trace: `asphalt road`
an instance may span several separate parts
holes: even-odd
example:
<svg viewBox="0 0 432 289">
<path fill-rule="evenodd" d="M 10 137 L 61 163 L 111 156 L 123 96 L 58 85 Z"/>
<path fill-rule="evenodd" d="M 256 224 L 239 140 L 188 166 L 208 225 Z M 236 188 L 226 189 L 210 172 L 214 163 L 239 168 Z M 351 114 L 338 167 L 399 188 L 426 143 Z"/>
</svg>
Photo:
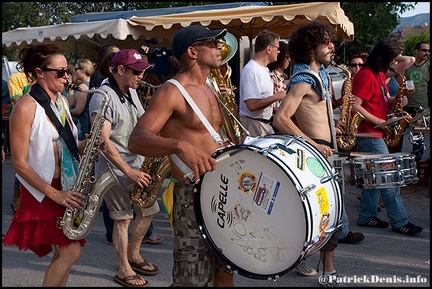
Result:
<svg viewBox="0 0 432 289">
<path fill-rule="evenodd" d="M 385 229 L 358 227 L 356 221 L 358 202 L 357 197 L 360 193 L 360 189 L 347 183 L 344 197 L 350 222 L 350 230 L 364 232 L 365 239 L 356 245 L 340 244 L 335 252 L 334 262 L 338 273 L 350 279 L 349 287 L 430 287 L 430 195 L 428 186 L 409 185 L 401 189 L 405 205 L 411 222 L 425 229 L 419 236 L 411 237 L 392 232 L 390 228 Z M 84 247 L 82 257 L 72 269 L 68 284 L 69 287 L 122 287 L 113 281 L 118 268 L 116 256 L 113 246 L 105 244 L 105 231 L 102 220 L 102 213 L 99 213 L 91 232 L 87 238 L 88 244 Z M 30 251 L 20 251 L 14 246 L 2 246 L 2 287 L 37 287 L 41 286 L 45 271 L 52 255 L 40 259 Z M 145 278 L 151 282 L 150 287 L 168 287 L 171 283 L 172 255 L 172 236 L 168 221 L 162 211 L 154 219 L 154 231 L 164 236 L 164 240 L 158 244 L 145 244 L 141 246 L 142 256 L 160 267 L 160 274 Z M 240 287 L 320 287 L 318 275 L 311 277 L 303 277 L 293 270 L 275 280 L 267 280 L 245 277 L 235 272 L 235 285 Z M 10 204 L 12 199 L 14 176 L 9 156 L 2 166 L 2 230 L 3 234 L 7 231 L 12 215 Z M 306 263 L 317 268 L 320 253 L 317 252 L 307 258 Z M 384 209 L 377 215 L 384 220 L 388 220 Z M 287 211 L 287 223 L 296 221 Z"/>
</svg>

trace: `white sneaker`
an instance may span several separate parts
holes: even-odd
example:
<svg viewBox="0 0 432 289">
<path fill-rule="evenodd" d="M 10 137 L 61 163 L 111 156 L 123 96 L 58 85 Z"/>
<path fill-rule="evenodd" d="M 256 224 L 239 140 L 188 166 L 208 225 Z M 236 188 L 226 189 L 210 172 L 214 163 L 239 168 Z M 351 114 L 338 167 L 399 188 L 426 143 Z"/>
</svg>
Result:
<svg viewBox="0 0 432 289">
<path fill-rule="evenodd" d="M 338 273 L 334 273 L 330 275 L 324 275 L 320 276 L 319 281 L 320 285 L 324 287 L 343 287 L 344 284 L 343 283 L 342 276 L 337 274 Z"/>
<path fill-rule="evenodd" d="M 303 261 L 302 262 L 298 264 L 295 268 L 295 269 L 300 275 L 309 277 L 311 276 L 315 276 L 318 272 L 314 269 L 308 265 Z"/>
</svg>

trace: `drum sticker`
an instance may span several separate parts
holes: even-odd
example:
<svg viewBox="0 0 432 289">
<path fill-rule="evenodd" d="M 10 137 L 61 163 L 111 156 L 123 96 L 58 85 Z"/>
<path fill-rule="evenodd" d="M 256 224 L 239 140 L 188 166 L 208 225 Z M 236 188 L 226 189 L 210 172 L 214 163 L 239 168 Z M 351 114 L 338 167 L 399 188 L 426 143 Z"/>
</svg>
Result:
<svg viewBox="0 0 432 289">
<path fill-rule="evenodd" d="M 250 209 L 243 207 L 243 206 L 239 201 L 235 201 L 232 211 L 233 215 L 235 220 L 240 221 L 247 221 L 252 212 Z"/>
<path fill-rule="evenodd" d="M 247 194 L 256 190 L 257 186 L 257 177 L 250 172 L 249 171 L 245 171 L 241 173 L 238 178 L 239 188 L 241 190 Z"/>
<path fill-rule="evenodd" d="M 328 197 L 326 191 L 324 187 L 322 187 L 316 191 L 316 199 L 317 199 L 320 210 L 320 214 L 323 215 L 324 213 L 328 213 L 329 209 L 329 204 Z"/>
<path fill-rule="evenodd" d="M 314 158 L 310 157 L 308 159 L 307 157 L 306 163 L 309 169 L 316 177 L 321 178 L 324 176 L 325 172 L 325 170 L 321 162 Z"/>
<path fill-rule="evenodd" d="M 274 205 L 280 185 L 280 182 L 273 179 L 261 173 L 259 182 L 258 183 L 258 187 L 255 192 L 253 200 L 253 203 L 257 206 L 266 211 L 266 214 L 270 215 Z"/>
<path fill-rule="evenodd" d="M 304 150 L 297 149 L 296 152 L 296 167 L 302 171 L 304 171 L 305 163 L 305 154 Z"/>
</svg>

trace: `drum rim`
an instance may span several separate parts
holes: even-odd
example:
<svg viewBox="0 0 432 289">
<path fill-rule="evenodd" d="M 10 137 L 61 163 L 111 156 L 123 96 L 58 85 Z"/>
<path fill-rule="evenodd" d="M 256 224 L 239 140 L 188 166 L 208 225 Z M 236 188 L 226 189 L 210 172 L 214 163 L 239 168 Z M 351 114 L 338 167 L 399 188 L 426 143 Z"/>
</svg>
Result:
<svg viewBox="0 0 432 289">
<path fill-rule="evenodd" d="M 301 261 L 303 257 L 304 252 L 300 255 L 298 259 L 292 265 L 285 269 L 277 273 L 267 274 L 258 274 L 242 268 L 238 265 L 234 263 L 218 250 L 216 245 L 209 233 L 208 229 L 204 222 L 204 218 L 202 212 L 200 208 L 201 198 L 200 194 L 202 185 L 206 175 L 202 175 L 200 180 L 195 186 L 197 191 L 194 195 L 194 209 L 195 215 L 200 233 L 206 243 L 217 258 L 229 269 L 241 275 L 249 278 L 263 280 L 276 279 L 286 274 L 297 266 Z M 244 148 L 252 151 L 252 149 L 261 150 L 262 148 L 252 145 L 239 145 L 226 147 L 215 152 L 212 157 L 216 158 L 220 155 L 230 150 L 239 149 Z M 309 234 L 308 230 L 306 230 L 306 234 Z M 230 266 L 231 268 L 227 267 Z"/>
<path fill-rule="evenodd" d="M 315 244 L 304 245 L 296 261 L 291 265 L 280 272 L 268 274 L 260 274 L 244 269 L 229 259 L 225 254 L 221 253 L 211 235 L 208 227 L 204 222 L 204 216 L 201 210 L 201 198 L 200 193 L 194 194 L 194 209 L 199 231 L 204 240 L 209 247 L 218 259 L 229 269 L 244 276 L 255 279 L 276 279 L 284 275 L 296 267 L 310 251 Z M 211 156 L 216 158 L 228 151 L 238 149 L 238 150 L 245 149 L 252 151 L 258 151 L 263 150 L 263 148 L 255 145 L 247 144 L 240 144 L 219 149 Z M 340 225 L 342 217 L 342 208 L 343 196 L 337 180 L 334 180 L 332 186 L 335 191 L 335 198 L 337 201 L 337 206 L 335 210 L 338 214 L 335 218 Z M 291 177 L 295 177 L 297 183 L 301 184 L 301 182 L 289 166 L 282 162 L 278 162 L 281 160 L 276 155 L 269 151 L 268 154 L 264 157 L 273 156 L 269 159 L 280 168 L 285 171 L 289 170 L 292 175 L 288 176 L 295 185 Z M 320 155 L 318 150 L 305 140 L 302 139 L 305 146 L 312 149 L 312 154 L 321 161 L 325 161 L 323 165 L 327 173 L 332 173 L 333 168 L 330 163 L 324 156 Z M 312 212 L 309 202 L 301 201 L 303 208 L 302 208 L 306 219 L 308 212 Z M 304 239 L 305 241 L 311 239 L 311 235 L 313 232 L 306 222 L 306 227 Z M 196 186 L 196 192 L 201 192 L 203 182 L 205 179 L 205 173 L 201 178 L 200 182 Z M 270 138 L 274 136 L 279 137 L 293 137 L 288 135 L 268 135 L 263 138 Z M 330 240 L 330 236 L 328 236 L 325 242 L 321 244 L 315 252 L 321 248 Z"/>
</svg>

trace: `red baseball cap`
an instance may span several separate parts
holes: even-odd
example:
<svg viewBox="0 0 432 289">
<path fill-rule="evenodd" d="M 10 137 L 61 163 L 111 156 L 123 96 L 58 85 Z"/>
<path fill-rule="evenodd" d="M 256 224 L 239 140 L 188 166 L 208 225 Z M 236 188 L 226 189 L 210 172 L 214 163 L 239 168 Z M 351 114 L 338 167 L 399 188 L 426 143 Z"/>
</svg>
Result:
<svg viewBox="0 0 432 289">
<path fill-rule="evenodd" d="M 140 54 L 137 50 L 133 49 L 123 49 L 118 52 L 114 55 L 112 59 L 112 63 L 114 67 L 118 67 L 120 65 L 128 66 L 134 70 L 139 71 L 143 71 L 152 66 L 152 65 L 143 60 Z"/>
</svg>

